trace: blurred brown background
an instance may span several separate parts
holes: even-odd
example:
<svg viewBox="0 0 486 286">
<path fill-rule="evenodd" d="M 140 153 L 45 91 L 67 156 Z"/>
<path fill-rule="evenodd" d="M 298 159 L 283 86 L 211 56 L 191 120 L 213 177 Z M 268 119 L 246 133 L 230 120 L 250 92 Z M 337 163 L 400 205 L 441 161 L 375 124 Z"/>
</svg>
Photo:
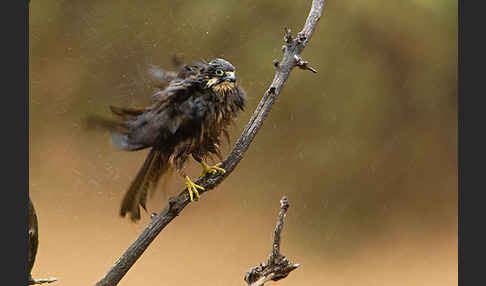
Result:
<svg viewBox="0 0 486 286">
<path fill-rule="evenodd" d="M 279 99 L 241 164 L 223 184 L 186 208 L 158 237 L 119 285 L 244 285 L 243 274 L 252 266 L 265 260 L 271 249 L 271 241 L 281 196 L 287 195 L 291 204 L 283 234 L 282 252 L 301 267 L 277 285 L 457 285 L 457 1 L 415 1 L 342 0 L 328 2 L 318 27 L 303 55 L 319 73 L 294 70 Z M 57 276 L 59 285 L 92 285 L 103 276 L 149 222 L 148 214 L 136 225 L 118 216 L 119 205 L 126 189 L 142 162 L 146 152 L 127 153 L 114 150 L 108 133 L 84 129 L 84 120 L 90 114 L 109 115 L 108 105 L 141 105 L 150 103 L 151 89 L 147 69 L 150 64 L 171 67 L 171 56 L 182 52 L 187 61 L 224 57 L 236 65 L 239 82 L 248 92 L 248 108 L 232 130 L 232 144 L 237 138 L 273 77 L 272 59 L 280 59 L 284 27 L 289 26 L 296 33 L 301 29 L 310 7 L 311 0 L 141 1 L 30 1 L 30 194 L 38 212 L 40 244 L 33 277 Z M 150 212 L 162 210 L 168 197 L 182 190 L 183 180 L 175 176 L 168 184 L 168 193 L 158 192 L 149 203 Z M 187 171 L 194 177 L 199 174 L 199 166 L 191 162 Z"/>
</svg>

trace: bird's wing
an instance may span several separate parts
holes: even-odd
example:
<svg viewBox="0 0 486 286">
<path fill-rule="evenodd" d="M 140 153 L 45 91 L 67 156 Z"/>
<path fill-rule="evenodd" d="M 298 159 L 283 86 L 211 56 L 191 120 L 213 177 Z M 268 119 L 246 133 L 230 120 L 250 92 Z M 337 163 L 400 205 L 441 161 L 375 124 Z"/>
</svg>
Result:
<svg viewBox="0 0 486 286">
<path fill-rule="evenodd" d="M 173 79 L 165 89 L 160 90 L 156 92 L 152 95 L 152 102 L 155 103 L 165 101 L 169 99 L 174 96 L 179 96 L 183 93 L 187 93 L 185 92 L 193 87 L 197 80 L 198 74 L 197 70 L 192 69 L 188 69 L 186 73 L 180 72 L 177 78 Z"/>
<path fill-rule="evenodd" d="M 125 121 L 125 124 L 128 128 L 128 132 L 123 134 L 119 133 L 114 133 L 112 137 L 114 144 L 121 149 L 128 150 L 137 150 L 164 143 L 163 142 L 169 137 L 177 132 L 181 126 L 187 125 L 192 121 L 203 117 L 208 109 L 207 101 L 203 99 L 202 95 L 195 78 L 191 77 L 182 80 L 178 80 L 172 81 L 168 87 L 156 94 L 153 105 L 135 118 Z"/>
</svg>

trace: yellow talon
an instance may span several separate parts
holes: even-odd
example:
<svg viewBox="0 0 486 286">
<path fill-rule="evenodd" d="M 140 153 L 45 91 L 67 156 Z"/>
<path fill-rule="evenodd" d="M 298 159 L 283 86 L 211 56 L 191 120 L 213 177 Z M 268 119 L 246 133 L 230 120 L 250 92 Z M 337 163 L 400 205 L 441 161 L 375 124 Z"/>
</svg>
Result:
<svg viewBox="0 0 486 286">
<path fill-rule="evenodd" d="M 207 173 L 214 174 L 218 172 L 222 173 L 220 174 L 225 174 L 226 171 L 222 168 L 218 167 L 222 164 L 221 163 L 215 164 L 217 165 L 211 166 L 207 165 L 205 162 L 201 162 L 202 167 L 203 169 L 201 174 L 200 177 L 204 177 Z"/>
<path fill-rule="evenodd" d="M 188 190 L 191 202 L 194 201 L 194 195 L 196 201 L 199 200 L 200 196 L 198 190 L 196 189 L 205 190 L 205 188 L 196 184 L 193 182 L 191 180 L 188 176 L 185 176 L 186 184 L 186 186 Z"/>
</svg>

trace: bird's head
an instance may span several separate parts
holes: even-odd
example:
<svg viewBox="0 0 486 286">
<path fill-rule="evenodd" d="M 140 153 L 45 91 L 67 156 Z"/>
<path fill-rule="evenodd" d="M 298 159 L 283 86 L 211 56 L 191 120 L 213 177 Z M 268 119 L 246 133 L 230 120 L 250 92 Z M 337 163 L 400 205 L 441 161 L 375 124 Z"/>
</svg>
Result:
<svg viewBox="0 0 486 286">
<path fill-rule="evenodd" d="M 215 59 L 207 64 L 205 72 L 206 87 L 210 88 L 217 94 L 223 96 L 227 95 L 229 93 L 233 92 L 236 86 L 235 68 L 232 64 L 227 61 L 223 59 Z"/>
</svg>

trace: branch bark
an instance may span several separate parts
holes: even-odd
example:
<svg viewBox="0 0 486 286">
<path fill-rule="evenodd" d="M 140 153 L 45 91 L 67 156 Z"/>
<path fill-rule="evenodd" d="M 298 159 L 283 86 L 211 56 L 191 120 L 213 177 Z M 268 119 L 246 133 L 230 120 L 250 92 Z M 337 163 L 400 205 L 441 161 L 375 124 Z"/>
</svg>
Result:
<svg viewBox="0 0 486 286">
<path fill-rule="evenodd" d="M 29 281 L 29 285 L 34 285 L 47 283 L 51 283 L 57 281 L 57 278 L 53 277 L 52 278 L 42 279 L 32 279 L 32 277 Z"/>
<path fill-rule="evenodd" d="M 262 263 L 258 266 L 252 267 L 250 269 L 246 274 L 244 279 L 248 284 L 248 286 L 261 286 L 270 280 L 277 281 L 288 276 L 289 273 L 299 267 L 301 264 L 293 264 L 284 256 L 280 252 L 281 233 L 284 223 L 284 219 L 289 206 L 288 199 L 284 196 L 280 201 L 281 207 L 276 227 L 274 233 L 274 239 L 272 251 L 268 258 L 267 264 Z"/>
<path fill-rule="evenodd" d="M 284 54 L 281 62 L 273 61 L 276 68 L 274 78 L 270 86 L 264 94 L 246 127 L 240 136 L 231 152 L 220 166 L 226 170 L 225 174 L 208 175 L 194 182 L 206 189 L 199 191 L 201 195 L 217 186 L 227 177 L 231 174 L 243 157 L 257 133 L 261 127 L 273 104 L 278 97 L 290 74 L 293 68 L 298 67 L 302 69 L 307 69 L 315 72 L 315 69 L 310 68 L 309 63 L 302 60 L 301 53 L 308 44 L 324 9 L 325 0 L 313 0 L 312 5 L 304 26 L 302 30 L 298 33 L 296 38 L 293 38 L 290 29 L 286 29 L 286 33 L 284 38 L 285 44 L 282 48 Z M 115 264 L 103 278 L 94 285 L 99 286 L 113 286 L 117 284 L 133 265 L 159 233 L 189 204 L 189 196 L 186 188 L 178 196 L 170 198 L 168 205 L 159 214 L 155 216 L 142 233 L 129 247 L 115 263 Z"/>
</svg>

